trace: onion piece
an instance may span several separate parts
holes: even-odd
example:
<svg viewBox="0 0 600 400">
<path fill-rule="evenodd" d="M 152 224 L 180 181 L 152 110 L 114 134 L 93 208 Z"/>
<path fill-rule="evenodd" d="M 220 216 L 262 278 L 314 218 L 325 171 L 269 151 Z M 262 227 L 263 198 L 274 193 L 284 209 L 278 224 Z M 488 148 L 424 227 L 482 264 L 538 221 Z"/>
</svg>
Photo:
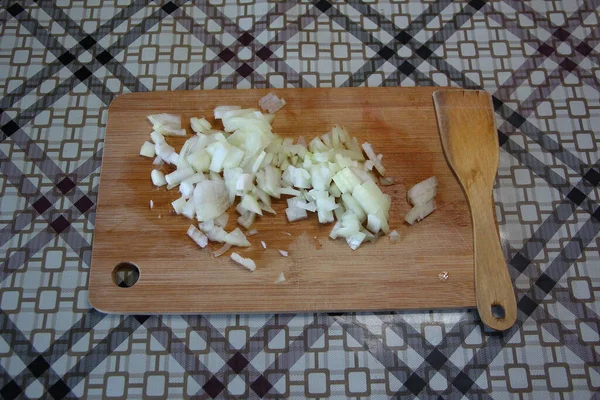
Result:
<svg viewBox="0 0 600 400">
<path fill-rule="evenodd" d="M 279 252 L 281 256 L 286 257 L 288 257 L 289 253 L 286 251 L 279 249 L 278 248 L 278 252 Z"/>
<path fill-rule="evenodd" d="M 426 203 L 417 205 L 412 208 L 407 214 L 404 220 L 411 225 L 418 221 L 420 221 L 433 212 L 436 208 L 435 200 L 433 199 Z"/>
<path fill-rule="evenodd" d="M 239 110 L 242 108 L 239 106 L 219 106 L 214 109 L 214 118 L 217 119 L 222 119 L 224 114 L 229 111 L 234 110 Z"/>
<path fill-rule="evenodd" d="M 245 258 L 241 256 L 235 252 L 233 252 L 230 256 L 232 260 L 250 270 L 251 271 L 255 271 L 256 267 L 255 263 L 252 259 L 248 258 Z"/>
<path fill-rule="evenodd" d="M 279 284 L 285 282 L 286 280 L 286 278 L 283 272 L 280 272 L 280 273 L 277 278 L 274 282 L 275 284 Z"/>
<path fill-rule="evenodd" d="M 353 250 L 354 250 L 358 249 L 364 240 L 366 236 L 363 232 L 359 232 L 347 237 L 346 236 L 346 241 L 349 247 Z"/>
<path fill-rule="evenodd" d="M 267 249 L 266 243 L 263 241 L 260 242 L 262 247 L 264 248 L 262 249 Z"/>
<path fill-rule="evenodd" d="M 263 110 L 267 111 L 271 114 L 273 114 L 281 109 L 286 104 L 285 100 L 278 97 L 273 93 L 269 93 L 263 97 L 259 100 L 259 105 Z"/>
<path fill-rule="evenodd" d="M 155 148 L 153 143 L 146 141 L 145 141 L 142 146 L 139 153 L 141 156 L 148 157 L 150 158 L 155 157 Z"/>
<path fill-rule="evenodd" d="M 376 155 L 371 144 L 367 142 L 366 142 L 362 144 L 362 147 L 369 160 L 373 162 L 375 168 L 382 176 L 385 175 L 385 169 L 382 163 L 380 158 Z"/>
<path fill-rule="evenodd" d="M 390 177 L 386 178 L 387 177 L 381 177 L 380 180 L 380 184 L 383 186 L 390 186 L 396 184 L 396 182 L 394 178 Z"/>
<path fill-rule="evenodd" d="M 203 232 L 198 229 L 193 225 L 190 225 L 187 232 L 187 236 L 189 236 L 199 247 L 203 248 L 207 246 L 208 242 L 208 238 Z"/>
<path fill-rule="evenodd" d="M 171 203 L 172 206 L 176 214 L 179 215 L 182 213 L 183 209 L 186 204 L 186 198 L 184 197 L 180 197 Z"/>
<path fill-rule="evenodd" d="M 159 169 L 163 166 L 164 162 L 161 158 L 157 156 L 154 160 L 152 164 L 153 164 L 154 168 Z"/>
<path fill-rule="evenodd" d="M 401 239 L 399 233 L 395 230 L 394 230 L 389 233 L 389 237 L 390 243 L 398 243 L 400 240 Z"/>
<path fill-rule="evenodd" d="M 228 243 L 225 243 L 224 245 L 215 251 L 213 253 L 214 257 L 219 257 L 226 252 L 232 247 L 232 244 Z"/>
<path fill-rule="evenodd" d="M 157 170 L 152 170 L 151 173 L 151 177 L 152 183 L 156 186 L 160 187 L 166 185 L 167 183 L 164 175 L 161 171 Z"/>
<path fill-rule="evenodd" d="M 211 130 L 211 124 L 204 118 L 196 118 L 194 117 L 190 119 L 190 124 L 193 131 L 197 133 L 205 133 Z"/>
<path fill-rule="evenodd" d="M 243 232 L 238 228 L 235 229 L 235 230 L 227 234 L 224 240 L 226 243 L 230 243 L 232 245 L 240 247 L 249 247 L 250 243 L 247 239 Z"/>
<path fill-rule="evenodd" d="M 254 229 L 251 230 L 246 233 L 246 236 L 253 236 L 258 234 L 259 233 L 258 230 Z"/>
<path fill-rule="evenodd" d="M 250 211 L 245 211 L 237 220 L 238 224 L 247 229 L 251 228 L 250 227 L 254 222 L 256 215 L 256 214 Z"/>
<path fill-rule="evenodd" d="M 194 175 L 195 174 L 193 169 L 189 167 L 178 169 L 171 173 L 166 175 L 165 178 L 166 182 L 171 186 L 180 184 L 184 180 Z"/>
<path fill-rule="evenodd" d="M 150 122 L 154 125 L 159 124 L 170 127 L 174 129 L 181 129 L 181 116 L 165 113 L 160 114 L 154 114 L 147 117 Z"/>
<path fill-rule="evenodd" d="M 155 208 L 154 207 L 154 203 L 153 200 L 150 200 L 149 204 L 150 208 L 151 209 Z"/>
<path fill-rule="evenodd" d="M 225 228 L 227 223 L 229 219 L 229 214 L 226 212 L 225 212 L 216 218 L 214 220 L 215 225 Z"/>
<path fill-rule="evenodd" d="M 436 177 L 432 175 L 432 177 L 418 183 L 409 189 L 407 193 L 407 197 L 411 204 L 415 206 L 426 203 L 433 199 L 437 192 L 438 181 Z"/>
<path fill-rule="evenodd" d="M 202 222 L 216 218 L 225 212 L 229 208 L 230 204 L 228 200 L 228 196 L 224 181 L 220 180 L 219 181 L 205 180 L 198 183 L 194 189 L 193 196 L 195 202 L 197 215 L 197 219 Z"/>
</svg>

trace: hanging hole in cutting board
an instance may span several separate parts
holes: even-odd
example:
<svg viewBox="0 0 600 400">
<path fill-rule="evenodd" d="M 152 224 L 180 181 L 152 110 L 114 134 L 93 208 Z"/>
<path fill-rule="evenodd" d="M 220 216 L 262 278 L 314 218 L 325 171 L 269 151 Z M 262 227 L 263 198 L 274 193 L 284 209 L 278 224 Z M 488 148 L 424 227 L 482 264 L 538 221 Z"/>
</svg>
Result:
<svg viewBox="0 0 600 400">
<path fill-rule="evenodd" d="M 113 271 L 112 275 L 113 281 L 116 285 L 120 287 L 127 288 L 134 286 L 138 282 L 140 275 L 140 271 L 138 267 L 134 264 L 129 262 L 123 262 L 116 265 Z"/>
<path fill-rule="evenodd" d="M 502 319 L 505 317 L 505 311 L 504 307 L 498 304 L 494 304 L 491 308 L 492 314 L 495 318 Z"/>
</svg>

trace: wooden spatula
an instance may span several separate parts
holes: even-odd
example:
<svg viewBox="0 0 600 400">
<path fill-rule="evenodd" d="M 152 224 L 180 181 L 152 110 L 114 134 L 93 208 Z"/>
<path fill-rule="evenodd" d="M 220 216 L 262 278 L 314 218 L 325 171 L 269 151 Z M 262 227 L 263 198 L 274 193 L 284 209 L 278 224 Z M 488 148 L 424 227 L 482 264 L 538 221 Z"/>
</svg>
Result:
<svg viewBox="0 0 600 400">
<path fill-rule="evenodd" d="M 492 191 L 499 161 L 499 147 L 492 105 L 491 96 L 483 91 L 458 91 L 436 91 L 433 96 L 439 131 L 445 155 L 449 164 L 454 171 L 464 190 L 470 206 L 474 232 L 474 247 L 475 285 L 477 309 L 483 322 L 490 328 L 498 330 L 506 330 L 515 323 L 517 311 L 514 291 L 500 245 L 495 217 Z"/>
</svg>

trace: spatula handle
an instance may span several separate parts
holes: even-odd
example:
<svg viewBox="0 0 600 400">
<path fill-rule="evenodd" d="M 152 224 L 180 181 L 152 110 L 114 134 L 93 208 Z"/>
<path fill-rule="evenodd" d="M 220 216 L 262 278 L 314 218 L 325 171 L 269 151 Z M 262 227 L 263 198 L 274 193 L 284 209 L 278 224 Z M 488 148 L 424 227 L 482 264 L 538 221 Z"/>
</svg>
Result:
<svg viewBox="0 0 600 400">
<path fill-rule="evenodd" d="M 474 230 L 474 256 L 477 309 L 483 322 L 491 328 L 502 331 L 508 329 L 515 323 L 517 314 L 515 295 L 504 257 L 501 248 L 495 220 L 493 198 L 491 192 L 488 196 L 471 196 L 471 208 Z"/>
</svg>

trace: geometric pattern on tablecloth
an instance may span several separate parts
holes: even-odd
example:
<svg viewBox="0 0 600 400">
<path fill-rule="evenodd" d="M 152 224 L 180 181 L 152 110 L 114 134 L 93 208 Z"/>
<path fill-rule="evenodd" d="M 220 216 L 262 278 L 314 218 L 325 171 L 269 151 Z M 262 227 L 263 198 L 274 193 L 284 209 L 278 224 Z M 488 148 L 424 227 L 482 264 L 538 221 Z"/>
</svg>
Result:
<svg viewBox="0 0 600 400">
<path fill-rule="evenodd" d="M 3 256 L 0 274 L 0 395 L 5 398 L 147 397 L 254 398 L 352 397 L 485 398 L 588 398 L 600 388 L 598 306 L 600 283 L 600 160 L 598 135 L 594 130 L 599 121 L 599 10 L 594 1 L 504 1 L 348 2 L 158 1 L 152 3 L 99 0 L 62 6 L 45 1 L 4 2 L 0 15 L 0 246 Z M 485 331 L 474 311 L 276 315 L 184 316 L 107 316 L 89 308 L 87 282 L 107 106 L 117 94 L 135 91 L 264 87 L 448 85 L 488 90 L 494 97 L 502 156 L 495 191 L 497 218 L 518 300 L 519 322 L 503 335 Z"/>
</svg>

